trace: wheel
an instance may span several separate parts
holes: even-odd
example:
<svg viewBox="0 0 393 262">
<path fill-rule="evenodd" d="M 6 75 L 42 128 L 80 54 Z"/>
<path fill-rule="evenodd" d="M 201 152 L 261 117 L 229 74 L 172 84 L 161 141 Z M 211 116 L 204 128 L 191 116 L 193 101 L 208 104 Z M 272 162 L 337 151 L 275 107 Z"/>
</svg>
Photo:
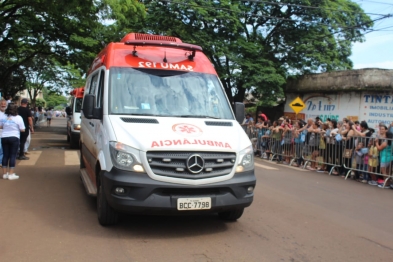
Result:
<svg viewBox="0 0 393 262">
<path fill-rule="evenodd" d="M 80 150 L 80 167 L 81 169 L 86 168 L 86 167 L 83 160 L 82 150 Z"/>
<path fill-rule="evenodd" d="M 236 208 L 238 209 L 233 209 L 231 210 L 218 213 L 219 218 L 223 220 L 231 221 L 235 221 L 241 217 L 244 211 L 244 208 Z"/>
<path fill-rule="evenodd" d="M 99 223 L 103 226 L 107 226 L 117 224 L 118 220 L 118 213 L 111 207 L 109 205 L 106 199 L 105 193 L 104 193 L 102 184 L 100 183 L 98 187 L 97 198 L 97 212 Z"/>
<path fill-rule="evenodd" d="M 67 130 L 67 142 L 70 142 L 70 137 L 68 132 L 68 128 Z"/>
<path fill-rule="evenodd" d="M 79 148 L 79 141 L 75 141 L 75 137 L 74 139 L 72 135 L 70 137 L 70 142 L 69 140 L 71 148 L 71 149 L 75 149 Z"/>
</svg>

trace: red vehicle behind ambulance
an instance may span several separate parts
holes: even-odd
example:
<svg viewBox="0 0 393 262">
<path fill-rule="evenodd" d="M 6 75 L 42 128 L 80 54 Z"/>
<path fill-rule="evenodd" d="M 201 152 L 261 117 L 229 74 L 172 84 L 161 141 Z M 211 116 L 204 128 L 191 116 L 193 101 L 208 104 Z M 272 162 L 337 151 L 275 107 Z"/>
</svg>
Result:
<svg viewBox="0 0 393 262">
<path fill-rule="evenodd" d="M 101 51 L 93 62 L 88 74 L 83 103 L 81 127 L 81 177 L 88 194 L 97 196 L 97 207 L 98 219 L 101 225 L 109 225 L 118 222 L 118 212 L 179 214 L 205 212 L 216 212 L 224 220 L 235 220 L 241 217 L 245 207 L 251 206 L 256 182 L 252 144 L 238 122 L 244 119 L 244 104 L 236 104 L 233 111 L 215 70 L 208 58 L 204 55 L 200 46 L 184 43 L 178 38 L 166 36 L 130 33 L 119 42 L 109 44 Z"/>
<path fill-rule="evenodd" d="M 80 139 L 81 117 L 81 112 L 82 102 L 84 94 L 84 87 L 79 87 L 81 88 L 76 88 L 70 92 L 71 97 L 70 102 L 70 106 L 66 107 L 67 119 L 67 140 L 70 144 L 71 148 L 78 148 L 79 146 Z"/>
</svg>

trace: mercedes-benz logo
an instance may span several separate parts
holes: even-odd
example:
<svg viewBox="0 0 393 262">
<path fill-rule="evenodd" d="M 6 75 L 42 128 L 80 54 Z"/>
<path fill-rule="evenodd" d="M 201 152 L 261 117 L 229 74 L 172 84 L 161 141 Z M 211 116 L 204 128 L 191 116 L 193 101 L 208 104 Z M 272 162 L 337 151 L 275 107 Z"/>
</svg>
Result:
<svg viewBox="0 0 393 262">
<path fill-rule="evenodd" d="M 192 154 L 188 159 L 186 163 L 187 168 L 191 173 L 196 174 L 201 172 L 204 168 L 205 162 L 203 158 L 200 155 L 196 154 Z"/>
</svg>

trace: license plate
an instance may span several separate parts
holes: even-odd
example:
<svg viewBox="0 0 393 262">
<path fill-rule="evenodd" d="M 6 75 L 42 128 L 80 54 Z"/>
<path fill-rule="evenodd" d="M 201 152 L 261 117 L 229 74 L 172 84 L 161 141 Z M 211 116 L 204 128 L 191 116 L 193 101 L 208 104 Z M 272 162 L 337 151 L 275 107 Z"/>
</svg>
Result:
<svg viewBox="0 0 393 262">
<path fill-rule="evenodd" d="M 198 210 L 211 209 L 211 199 L 210 197 L 206 197 L 204 198 L 179 198 L 177 201 L 177 209 L 180 210 Z"/>
</svg>

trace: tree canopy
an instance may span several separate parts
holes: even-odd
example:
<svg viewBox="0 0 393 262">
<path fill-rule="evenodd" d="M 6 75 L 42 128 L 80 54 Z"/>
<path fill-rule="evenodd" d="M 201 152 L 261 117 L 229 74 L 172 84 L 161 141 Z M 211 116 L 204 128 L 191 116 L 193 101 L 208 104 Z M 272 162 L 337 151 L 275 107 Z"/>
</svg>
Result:
<svg viewBox="0 0 393 262">
<path fill-rule="evenodd" d="M 284 87 L 288 76 L 309 73 L 348 69 L 353 68 L 350 59 L 352 42 L 363 41 L 363 34 L 372 27 L 373 22 L 358 5 L 350 0 L 289 0 L 285 1 L 199 0 L 88 0 L 84 1 L 70 0 L 0 0 L 0 28 L 3 33 L 0 37 L 0 78 L 3 94 L 13 95 L 19 90 L 30 87 L 37 88 L 37 82 L 31 80 L 41 72 L 37 68 L 38 64 L 45 65 L 45 74 L 40 75 L 40 80 L 50 88 L 64 86 L 70 88 L 80 86 L 79 78 L 85 73 L 94 57 L 102 48 L 104 44 L 121 39 L 125 34 L 132 31 L 177 36 L 185 42 L 201 45 L 215 67 L 230 100 L 235 101 L 242 101 L 246 92 L 251 93 L 263 103 L 284 97 Z M 63 79 L 47 81 L 44 75 Z"/>
<path fill-rule="evenodd" d="M 24 0 L 0 0 L 0 29 L 2 33 L 0 37 L 0 78 L 3 94 L 13 95 L 19 90 L 24 89 L 27 82 L 23 69 L 37 56 L 44 56 L 52 61 L 56 61 L 63 66 L 72 65 L 84 73 L 95 56 L 102 49 L 102 44 L 113 40 L 114 32 L 107 23 L 112 19 L 125 23 L 125 18 L 129 22 L 136 22 L 144 13 L 144 6 L 135 0 L 118 1 L 114 0 L 87 0 L 83 1 L 73 0 L 38 0 L 34 1 Z"/>
<path fill-rule="evenodd" d="M 233 97 L 233 101 L 242 101 L 246 91 L 251 92 L 263 102 L 284 96 L 283 89 L 286 79 L 290 75 L 352 68 L 352 63 L 349 58 L 351 54 L 351 44 L 356 41 L 363 41 L 362 34 L 373 25 L 372 21 L 357 4 L 349 0 L 302 0 L 272 1 L 191 0 L 185 1 L 176 0 L 166 1 L 144 0 L 147 11 L 146 19 L 140 25 L 140 30 L 154 33 L 172 35 L 180 38 L 184 41 L 201 45 L 215 67 L 219 75 L 229 97 Z"/>
</svg>

